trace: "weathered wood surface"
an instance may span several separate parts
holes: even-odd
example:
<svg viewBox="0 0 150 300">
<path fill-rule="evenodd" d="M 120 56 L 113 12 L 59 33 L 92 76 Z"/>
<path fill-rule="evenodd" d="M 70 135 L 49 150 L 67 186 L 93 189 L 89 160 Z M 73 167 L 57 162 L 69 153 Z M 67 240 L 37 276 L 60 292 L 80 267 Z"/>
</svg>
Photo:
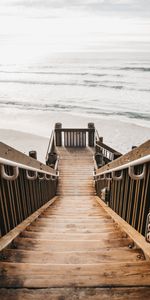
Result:
<svg viewBox="0 0 150 300">
<path fill-rule="evenodd" d="M 144 143 L 138 147 L 132 150 L 126 154 L 122 156 L 108 164 L 103 166 L 101 169 L 101 172 L 117 167 L 130 162 L 134 160 L 138 159 L 142 157 L 150 154 L 150 140 L 148 140 L 148 141 Z M 100 170 L 97 170 L 97 174 L 99 171 Z"/>
<path fill-rule="evenodd" d="M 142 250 L 140 248 L 136 248 L 134 242 L 104 208 L 98 204 L 92 177 L 93 165 L 92 152 L 86 148 L 82 149 L 69 149 L 59 148 L 60 160 L 60 181 L 58 189 L 58 195 L 55 199 L 56 201 L 43 212 L 31 225 L 27 224 L 27 226 L 19 236 L 15 238 L 12 244 L 1 252 L 0 273 L 0 298 L 5 300 L 32 299 L 88 299 L 92 300 L 101 299 L 146 299 L 150 298 L 150 262 L 146 260 Z"/>
<path fill-rule="evenodd" d="M 48 300 L 110 300 L 108 299 L 115 300 L 120 300 L 124 299 L 129 300 L 133 300 L 150 299 L 150 288 L 133 287 L 119 288 L 76 288 L 72 287 L 74 288 L 65 288 L 37 289 L 39 290 L 33 289 L 16 289 L 18 290 L 11 289 L 7 290 L 5 289 L 1 289 L 0 294 L 1 298 L 4 300 L 23 300 L 21 299 L 28 300 L 39 300 L 43 299 Z"/>
<path fill-rule="evenodd" d="M 0 157 L 9 160 L 14 161 L 18 163 L 26 165 L 39 169 L 49 172 L 54 173 L 55 175 L 55 173 L 54 169 L 53 169 L 37 160 L 9 146 L 1 142 L 0 143 Z"/>
<path fill-rule="evenodd" d="M 146 242 L 145 237 L 142 235 L 131 226 L 125 221 L 117 214 L 113 211 L 98 197 L 96 197 L 97 202 L 103 207 L 108 214 L 112 214 L 111 215 L 114 221 L 118 224 L 120 229 L 123 231 L 127 232 L 129 237 L 134 240 L 134 242 L 137 248 L 141 248 L 143 250 L 144 254 L 148 261 L 150 261 L 150 244 Z"/>
</svg>

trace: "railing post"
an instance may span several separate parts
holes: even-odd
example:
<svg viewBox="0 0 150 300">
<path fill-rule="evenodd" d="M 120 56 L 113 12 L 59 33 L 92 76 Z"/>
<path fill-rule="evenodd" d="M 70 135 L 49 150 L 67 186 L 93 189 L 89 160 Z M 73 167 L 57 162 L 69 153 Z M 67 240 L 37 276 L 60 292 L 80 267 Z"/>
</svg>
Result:
<svg viewBox="0 0 150 300">
<path fill-rule="evenodd" d="M 88 129 L 92 129 L 88 132 L 88 146 L 90 147 L 94 147 L 95 132 L 95 127 L 94 123 L 88 123 Z"/>
<path fill-rule="evenodd" d="M 29 152 L 29 156 L 37 160 L 37 152 L 34 150 L 30 151 Z"/>
<path fill-rule="evenodd" d="M 57 131 L 57 129 L 61 129 L 62 128 L 62 124 L 60 123 L 56 123 L 55 126 L 55 138 L 56 146 L 59 146 L 57 147 L 62 146 L 62 131 L 60 130 L 61 131 Z"/>
<path fill-rule="evenodd" d="M 120 157 L 121 155 L 122 154 L 114 153 L 114 155 L 113 160 L 114 160 Z"/>
</svg>

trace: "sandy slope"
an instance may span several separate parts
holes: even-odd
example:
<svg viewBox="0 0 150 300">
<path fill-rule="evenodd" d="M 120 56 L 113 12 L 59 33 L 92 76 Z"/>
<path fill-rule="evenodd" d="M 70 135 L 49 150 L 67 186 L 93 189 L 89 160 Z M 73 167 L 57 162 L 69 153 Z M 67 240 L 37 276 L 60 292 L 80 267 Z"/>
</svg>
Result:
<svg viewBox="0 0 150 300">
<path fill-rule="evenodd" d="M 56 121 L 57 122 L 62 122 L 64 127 L 87 127 L 87 123 L 93 121 L 92 118 L 77 116 L 65 113 L 47 112 L 40 112 L 35 114 L 32 112 L 28 112 L 28 116 L 23 112 L 20 117 L 15 118 L 14 114 L 10 114 L 6 121 L 2 115 L 0 122 L 0 141 L 8 144 L 13 147 L 26 153 L 30 150 L 37 150 L 38 154 L 38 160 L 44 161 L 45 154 L 47 149 L 48 142 L 50 133 Z M 145 141 L 150 138 L 150 129 L 148 128 L 135 125 L 112 120 L 100 119 L 98 118 L 94 120 L 100 135 L 104 137 L 104 142 L 109 145 L 113 147 L 120 152 L 124 153 L 130 150 L 132 145 L 139 145 Z"/>
<path fill-rule="evenodd" d="M 0 141 L 7 144 L 28 155 L 29 151 L 32 150 L 37 150 L 38 160 L 45 162 L 45 154 L 47 149 L 48 143 L 48 138 L 40 137 L 42 136 L 33 135 L 31 134 L 18 131 L 5 129 L 0 129 Z"/>
</svg>

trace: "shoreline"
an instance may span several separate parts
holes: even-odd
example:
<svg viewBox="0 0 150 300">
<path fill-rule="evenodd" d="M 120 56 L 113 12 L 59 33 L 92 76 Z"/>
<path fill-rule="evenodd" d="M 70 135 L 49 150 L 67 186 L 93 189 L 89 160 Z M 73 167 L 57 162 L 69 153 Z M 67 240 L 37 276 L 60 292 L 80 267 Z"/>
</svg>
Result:
<svg viewBox="0 0 150 300">
<path fill-rule="evenodd" d="M 98 131 L 100 136 L 103 136 L 104 142 L 110 146 L 123 154 L 131 150 L 131 147 L 135 145 L 138 146 L 143 143 L 150 138 L 150 129 L 148 128 L 115 120 L 95 118 L 83 116 L 79 116 L 68 113 L 52 112 L 40 112 L 36 113 L 32 111 L 27 114 L 23 111 L 16 120 L 14 114 L 10 115 L 10 116 L 8 121 L 6 125 L 6 119 L 0 121 L 0 141 L 5 143 L 27 154 L 31 150 L 37 150 L 39 160 L 44 161 L 50 135 L 54 125 L 57 122 L 61 122 L 63 127 L 87 127 L 88 122 L 93 122 Z M 18 131 L 18 124 L 22 124 L 21 125 Z"/>
</svg>

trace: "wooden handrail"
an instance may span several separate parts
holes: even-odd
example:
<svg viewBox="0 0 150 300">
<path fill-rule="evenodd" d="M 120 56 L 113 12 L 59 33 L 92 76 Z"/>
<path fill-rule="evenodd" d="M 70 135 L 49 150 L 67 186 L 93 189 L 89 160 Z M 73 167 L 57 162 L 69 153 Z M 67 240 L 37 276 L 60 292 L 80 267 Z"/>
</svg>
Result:
<svg viewBox="0 0 150 300">
<path fill-rule="evenodd" d="M 95 133 L 95 128 L 93 123 L 89 123 L 88 126 L 88 128 L 62 128 L 60 123 L 59 123 L 55 125 L 55 134 L 54 134 L 56 137 L 56 146 L 62 146 L 62 145 L 66 147 L 86 147 L 87 145 L 90 147 L 94 147 Z M 87 138 L 87 133 L 88 135 L 88 141 Z"/>
<path fill-rule="evenodd" d="M 56 128 L 55 131 L 60 132 L 92 132 L 96 130 L 93 128 Z"/>
<path fill-rule="evenodd" d="M 101 172 L 101 169 L 98 169 L 96 172 L 95 177 L 103 174 L 106 174 L 118 171 L 121 171 L 125 169 L 130 169 L 129 176 L 130 174 L 132 178 L 133 176 L 131 174 L 131 167 L 138 166 L 144 164 L 148 162 L 150 162 L 150 155 L 146 155 L 148 156 L 145 156 L 136 160 L 130 162 L 114 168 L 106 170 Z M 135 178 L 139 179 L 140 175 L 136 175 L 137 177 Z M 143 176 L 143 171 L 142 173 L 142 178 Z M 144 170 L 145 172 L 145 168 L 144 166 Z"/>
<path fill-rule="evenodd" d="M 52 145 L 55 140 L 54 130 L 52 130 L 50 137 L 48 146 L 46 155 L 45 159 L 47 162 L 48 158 L 48 154 L 51 152 L 52 148 Z"/>
<path fill-rule="evenodd" d="M 5 170 L 5 166 L 4 165 L 0 165 L 0 173 L 2 178 L 6 180 L 12 181 L 16 179 L 17 179 L 17 178 L 19 174 L 19 167 L 17 166 L 13 166 L 13 175 L 8 175 Z"/>
<path fill-rule="evenodd" d="M 94 177 L 97 195 L 101 197 L 102 190 L 106 190 L 109 191 L 109 197 L 106 201 L 113 210 L 122 218 L 131 225 L 139 232 L 145 236 L 146 221 L 149 211 L 150 207 L 149 203 L 150 183 L 150 141 L 147 142 L 135 149 L 108 164 L 103 166 L 99 169 L 95 169 Z"/>
<path fill-rule="evenodd" d="M 56 176 L 57 177 L 56 171 L 52 172 L 48 172 L 37 168 L 35 168 L 31 166 L 26 165 L 19 163 L 18 163 L 14 161 L 4 159 L 0 157 L 0 165 L 5 166 L 3 165 L 11 166 L 11 167 L 19 169 L 20 168 L 28 171 L 32 171 L 36 173 L 37 172 L 44 174 Z M 2 177 L 6 177 L 2 172 Z M 19 172 L 18 170 L 17 174 Z"/>
<path fill-rule="evenodd" d="M 3 236 L 19 224 L 56 195 L 57 182 L 59 175 L 57 171 L 14 149 L 8 146 L 1 143 L 0 146 L 0 200 L 0 235 Z"/>
</svg>

